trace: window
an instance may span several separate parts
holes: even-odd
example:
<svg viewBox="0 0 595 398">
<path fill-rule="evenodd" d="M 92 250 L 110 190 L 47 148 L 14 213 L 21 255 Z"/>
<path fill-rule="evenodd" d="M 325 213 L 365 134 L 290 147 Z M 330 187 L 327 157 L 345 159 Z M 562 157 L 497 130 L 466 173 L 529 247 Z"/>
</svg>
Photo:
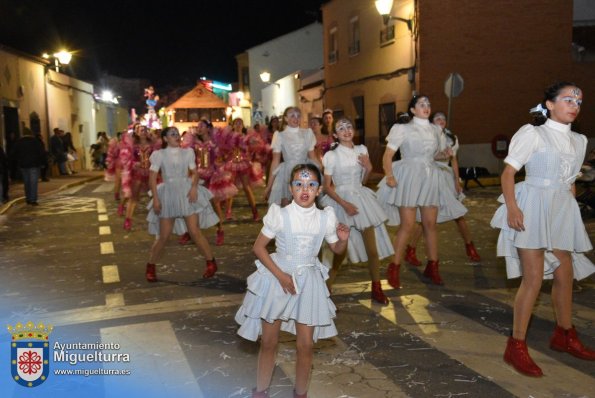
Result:
<svg viewBox="0 0 595 398">
<path fill-rule="evenodd" d="M 385 144 L 387 137 L 391 127 L 396 123 L 396 105 L 393 101 L 392 103 L 379 104 L 379 140 L 380 144 Z"/>
<path fill-rule="evenodd" d="M 221 122 L 226 121 L 225 108 L 176 108 L 175 111 L 175 122 L 190 122 L 195 123 L 203 119 L 207 119 L 213 122 Z"/>
<path fill-rule="evenodd" d="M 350 56 L 357 55 L 360 51 L 360 37 L 359 18 L 355 17 L 350 20 L 349 35 L 350 35 L 349 54 Z"/>
<path fill-rule="evenodd" d="M 337 32 L 337 28 L 335 27 L 330 29 L 329 33 L 328 42 L 328 50 L 329 48 L 328 57 L 328 62 L 329 64 L 333 64 L 337 62 L 338 58 Z"/>
<path fill-rule="evenodd" d="M 380 32 L 380 43 L 381 47 L 384 46 L 391 44 L 395 41 L 395 25 L 391 23 L 391 24 L 385 26 Z"/>
<path fill-rule="evenodd" d="M 572 49 L 572 57 L 575 62 L 595 62 L 595 26 L 573 26 Z"/>
</svg>

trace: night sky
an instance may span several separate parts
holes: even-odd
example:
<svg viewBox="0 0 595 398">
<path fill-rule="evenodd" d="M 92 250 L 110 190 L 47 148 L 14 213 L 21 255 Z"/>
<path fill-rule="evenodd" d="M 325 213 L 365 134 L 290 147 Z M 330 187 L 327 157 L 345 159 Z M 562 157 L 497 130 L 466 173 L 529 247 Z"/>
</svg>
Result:
<svg viewBox="0 0 595 398">
<path fill-rule="evenodd" d="M 206 1 L 178 0 L 153 1 L 105 0 L 92 1 L 82 0 L 0 0 L 0 44 L 37 56 L 64 47 L 75 52 L 69 73 L 83 80 L 94 81 L 104 72 L 121 77 L 149 79 L 155 86 L 193 85 L 200 76 L 225 82 L 237 82 L 235 55 L 247 49 L 317 21 L 321 21 L 320 7 L 324 0 L 231 1 L 215 0 Z"/>
</svg>

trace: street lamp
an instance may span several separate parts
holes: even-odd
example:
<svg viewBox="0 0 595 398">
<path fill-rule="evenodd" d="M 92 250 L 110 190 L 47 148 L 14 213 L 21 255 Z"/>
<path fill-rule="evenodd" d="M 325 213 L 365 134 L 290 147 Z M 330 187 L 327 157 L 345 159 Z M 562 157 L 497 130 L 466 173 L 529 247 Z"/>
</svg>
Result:
<svg viewBox="0 0 595 398">
<path fill-rule="evenodd" d="M 271 74 L 269 72 L 265 71 L 264 71 L 259 75 L 262 82 L 264 83 L 268 83 L 270 80 Z"/>
<path fill-rule="evenodd" d="M 60 50 L 62 51 L 57 52 L 52 55 L 45 53 L 41 56 L 45 59 L 48 59 L 53 58 L 54 60 L 54 65 L 57 73 L 58 72 L 61 65 L 68 65 L 70 62 L 72 58 L 72 53 L 65 50 Z"/>
<path fill-rule="evenodd" d="M 375 0 L 375 4 L 376 8 L 380 15 L 382 15 L 385 26 L 391 20 L 395 20 L 403 22 L 407 24 L 409 31 L 412 31 L 412 19 L 406 19 L 404 18 L 391 16 L 390 13 L 392 9 L 393 4 L 393 0 Z"/>
</svg>

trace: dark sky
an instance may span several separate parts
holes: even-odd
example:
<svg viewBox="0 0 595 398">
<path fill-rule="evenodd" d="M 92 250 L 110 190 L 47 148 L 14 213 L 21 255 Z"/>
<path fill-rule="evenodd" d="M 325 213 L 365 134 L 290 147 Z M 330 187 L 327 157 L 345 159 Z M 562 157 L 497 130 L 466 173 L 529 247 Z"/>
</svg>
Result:
<svg viewBox="0 0 595 398">
<path fill-rule="evenodd" d="M 71 74 L 84 80 L 94 81 L 103 72 L 122 77 L 149 79 L 155 86 L 174 85 L 192 85 L 201 76 L 226 82 L 237 81 L 235 56 L 247 49 L 317 21 L 321 21 L 320 7 L 324 0 L 239 0 L 235 1 L 213 0 L 159 0 L 132 1 L 128 0 L 0 0 L 0 43 L 19 50 L 36 55 L 63 47 L 75 52 L 71 65 Z"/>
</svg>

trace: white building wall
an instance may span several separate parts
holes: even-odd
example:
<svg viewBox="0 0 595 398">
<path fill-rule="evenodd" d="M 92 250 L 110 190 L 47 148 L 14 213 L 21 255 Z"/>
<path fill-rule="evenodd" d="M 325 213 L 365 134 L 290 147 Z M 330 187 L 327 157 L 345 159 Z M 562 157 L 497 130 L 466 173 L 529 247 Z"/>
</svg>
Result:
<svg viewBox="0 0 595 398">
<path fill-rule="evenodd" d="M 249 49 L 247 51 L 249 55 L 250 85 L 250 95 L 255 111 L 263 98 L 260 91 L 266 89 L 264 95 L 269 96 L 269 91 L 275 89 L 268 86 L 273 82 L 283 79 L 297 70 L 317 69 L 323 67 L 323 31 L 322 24 L 316 22 L 305 27 Z M 295 105 L 295 91 L 290 96 L 275 104 L 275 114 L 282 112 L 286 104 Z M 268 71 L 271 75 L 271 81 L 267 84 L 262 82 L 259 75 L 264 71 Z M 283 86 L 279 88 L 280 95 L 286 95 L 286 90 Z M 274 113 L 269 113 L 264 116 L 270 116 Z M 272 112 L 271 108 L 266 112 Z"/>
</svg>

